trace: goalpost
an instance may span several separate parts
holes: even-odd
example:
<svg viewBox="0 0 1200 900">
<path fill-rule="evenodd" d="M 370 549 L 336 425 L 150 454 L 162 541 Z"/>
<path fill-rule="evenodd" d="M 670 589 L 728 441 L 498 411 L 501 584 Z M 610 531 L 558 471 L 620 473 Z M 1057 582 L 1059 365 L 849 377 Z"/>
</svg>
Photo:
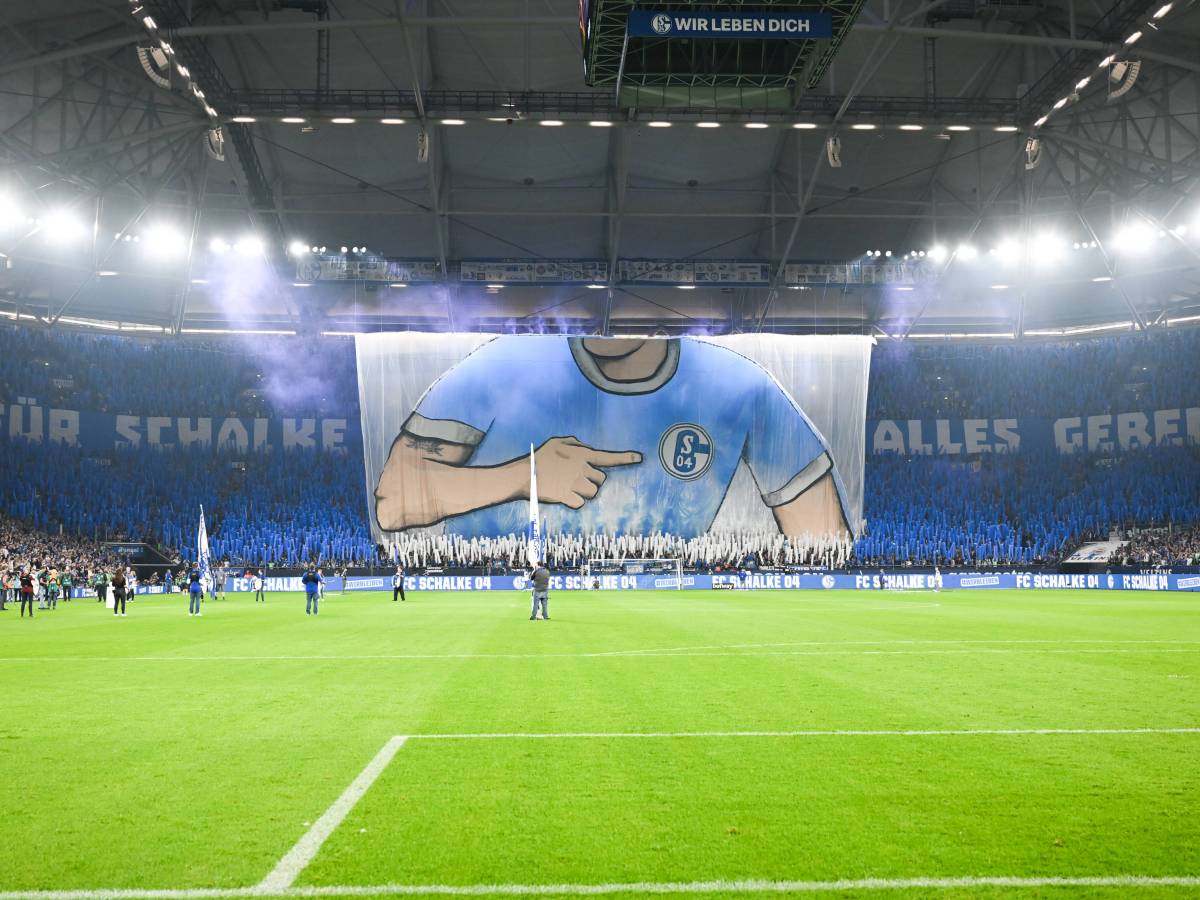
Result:
<svg viewBox="0 0 1200 900">
<path fill-rule="evenodd" d="M 681 590 L 683 586 L 682 559 L 666 559 L 589 558 L 581 569 L 585 589 L 591 590 L 604 585 L 605 576 L 619 575 L 624 576 L 638 576 L 642 575 L 659 576 L 653 579 L 653 587 L 657 589 L 673 589 Z"/>
</svg>

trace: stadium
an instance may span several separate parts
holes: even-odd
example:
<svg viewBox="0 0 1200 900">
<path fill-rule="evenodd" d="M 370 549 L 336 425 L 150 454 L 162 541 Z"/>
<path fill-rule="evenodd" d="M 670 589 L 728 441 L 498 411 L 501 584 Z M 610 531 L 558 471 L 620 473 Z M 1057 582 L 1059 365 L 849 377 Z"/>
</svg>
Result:
<svg viewBox="0 0 1200 900">
<path fill-rule="evenodd" d="M 1200 8 L 1194 0 L 673 0 L 41 0 L 0 4 L 0 825 L 0 900 L 207 900 L 211 898 L 489 897 L 1168 898 L 1200 896 Z"/>
</svg>

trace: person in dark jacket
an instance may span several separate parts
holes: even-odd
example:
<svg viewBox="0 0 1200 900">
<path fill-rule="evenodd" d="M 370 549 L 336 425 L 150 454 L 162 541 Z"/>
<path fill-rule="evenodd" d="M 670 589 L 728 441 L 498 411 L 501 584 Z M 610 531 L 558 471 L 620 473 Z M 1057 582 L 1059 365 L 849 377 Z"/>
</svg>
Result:
<svg viewBox="0 0 1200 900">
<path fill-rule="evenodd" d="M 311 566 L 305 571 L 302 579 L 306 592 L 306 614 L 317 615 L 318 611 L 319 593 L 321 582 L 321 577 L 315 568 Z"/>
<path fill-rule="evenodd" d="M 550 578 L 550 573 L 544 563 L 539 563 L 533 572 L 531 577 L 533 582 L 532 597 L 532 608 L 530 620 L 536 620 L 540 608 L 543 620 L 549 620 L 548 609 L 548 590 Z"/>
<path fill-rule="evenodd" d="M 34 591 L 34 578 L 31 572 L 27 570 L 21 572 L 19 579 L 20 607 L 20 614 L 23 618 L 28 607 L 29 615 L 32 619 L 34 611 L 33 605 Z"/>
<path fill-rule="evenodd" d="M 126 616 L 126 580 L 123 570 L 118 567 L 111 576 L 111 583 L 113 591 L 114 603 L 114 615 L 123 617 Z"/>
<path fill-rule="evenodd" d="M 198 569 L 193 568 L 188 575 L 189 585 L 189 616 L 201 616 L 201 603 L 203 592 L 203 585 L 200 573 Z"/>
</svg>

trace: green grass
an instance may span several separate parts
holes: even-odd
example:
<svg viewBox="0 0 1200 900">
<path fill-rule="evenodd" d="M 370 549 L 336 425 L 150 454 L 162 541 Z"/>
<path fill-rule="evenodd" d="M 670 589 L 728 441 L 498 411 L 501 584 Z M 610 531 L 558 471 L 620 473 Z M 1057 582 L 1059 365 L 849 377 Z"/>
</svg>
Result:
<svg viewBox="0 0 1200 900">
<path fill-rule="evenodd" d="M 415 594 L 403 605 L 382 594 L 331 596 L 316 619 L 304 616 L 302 596 L 274 595 L 257 607 L 247 594 L 205 604 L 204 618 L 187 618 L 183 599 L 139 599 L 124 620 L 83 599 L 22 622 L 15 608 L 0 615 L 0 834 L 0 890 L 243 887 L 260 881 L 393 735 L 495 733 L 1182 728 L 1200 727 L 1200 596 L 1146 593 L 980 591 L 906 594 L 741 592 L 557 594 L 551 601 L 552 622 L 530 623 L 524 594 Z M 977 876 L 1200 876 L 1200 734 L 1143 734 L 455 739 L 409 741 L 298 878 L 297 886 L 412 884 L 583 884 L 750 879 L 811 880 Z M 938 897 L 1123 897 L 1131 888 L 970 888 L 938 891 Z M 1136 888 L 1138 897 L 1186 896 L 1194 888 Z"/>
</svg>

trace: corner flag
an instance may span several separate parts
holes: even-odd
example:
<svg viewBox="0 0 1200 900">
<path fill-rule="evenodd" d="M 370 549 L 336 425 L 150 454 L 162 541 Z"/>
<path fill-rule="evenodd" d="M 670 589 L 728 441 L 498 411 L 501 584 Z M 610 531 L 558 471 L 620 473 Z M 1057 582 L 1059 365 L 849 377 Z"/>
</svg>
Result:
<svg viewBox="0 0 1200 900">
<path fill-rule="evenodd" d="M 529 511 L 529 522 L 527 534 L 527 559 L 531 567 L 536 567 L 544 558 L 543 538 L 541 532 L 538 502 L 538 496 L 534 449 L 531 443 L 530 448 L 530 469 L 531 473 Z"/>
<path fill-rule="evenodd" d="M 210 570 L 211 562 L 208 538 L 203 509 L 201 504 L 197 541 L 197 551 L 198 569 L 202 584 L 207 586 L 210 582 Z"/>
</svg>

